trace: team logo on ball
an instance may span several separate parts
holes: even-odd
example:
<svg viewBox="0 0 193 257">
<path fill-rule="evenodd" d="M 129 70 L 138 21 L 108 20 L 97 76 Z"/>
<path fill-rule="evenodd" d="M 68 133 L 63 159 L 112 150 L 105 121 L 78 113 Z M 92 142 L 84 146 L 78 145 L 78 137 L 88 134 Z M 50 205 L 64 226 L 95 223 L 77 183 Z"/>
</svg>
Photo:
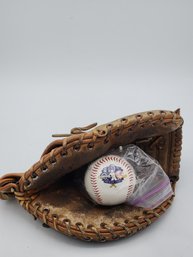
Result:
<svg viewBox="0 0 193 257">
<path fill-rule="evenodd" d="M 126 176 L 124 173 L 123 169 L 119 166 L 112 164 L 110 164 L 110 165 L 103 168 L 101 172 L 100 177 L 104 183 L 112 185 L 109 187 L 116 187 L 116 184 L 121 183 L 124 179 Z"/>
</svg>

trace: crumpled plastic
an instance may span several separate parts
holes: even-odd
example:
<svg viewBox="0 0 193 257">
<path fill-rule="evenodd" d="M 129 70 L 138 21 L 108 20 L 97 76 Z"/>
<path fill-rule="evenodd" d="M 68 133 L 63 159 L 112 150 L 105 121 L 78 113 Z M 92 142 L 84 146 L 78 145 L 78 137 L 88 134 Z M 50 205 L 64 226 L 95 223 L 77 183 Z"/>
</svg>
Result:
<svg viewBox="0 0 193 257">
<path fill-rule="evenodd" d="M 141 207 L 149 209 L 154 209 L 174 194 L 171 186 L 170 179 L 162 168 L 158 161 L 152 158 L 136 145 L 130 144 L 131 145 L 121 146 L 118 148 L 111 151 L 110 154 L 115 154 L 122 157 L 132 165 L 135 171 L 136 179 L 136 183 L 135 188 L 131 196 L 127 199 L 127 203 L 130 205 Z"/>
</svg>

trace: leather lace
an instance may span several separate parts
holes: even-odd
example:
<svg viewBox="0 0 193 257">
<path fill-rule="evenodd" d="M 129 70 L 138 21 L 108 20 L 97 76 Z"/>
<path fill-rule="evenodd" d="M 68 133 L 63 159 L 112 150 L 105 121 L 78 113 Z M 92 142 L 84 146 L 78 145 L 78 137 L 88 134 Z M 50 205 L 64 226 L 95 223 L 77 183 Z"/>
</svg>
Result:
<svg viewBox="0 0 193 257">
<path fill-rule="evenodd" d="M 53 134 L 52 137 L 68 137 L 75 134 L 80 134 L 86 132 L 86 131 L 91 129 L 97 126 L 97 125 L 96 121 L 95 123 L 93 123 L 89 125 L 82 127 L 76 127 L 71 129 L 70 134 Z"/>
<path fill-rule="evenodd" d="M 6 200 L 11 197 L 14 193 L 14 191 L 18 191 L 18 182 L 21 177 L 24 174 L 22 173 L 10 173 L 5 175 L 0 178 L 0 199 Z"/>
</svg>

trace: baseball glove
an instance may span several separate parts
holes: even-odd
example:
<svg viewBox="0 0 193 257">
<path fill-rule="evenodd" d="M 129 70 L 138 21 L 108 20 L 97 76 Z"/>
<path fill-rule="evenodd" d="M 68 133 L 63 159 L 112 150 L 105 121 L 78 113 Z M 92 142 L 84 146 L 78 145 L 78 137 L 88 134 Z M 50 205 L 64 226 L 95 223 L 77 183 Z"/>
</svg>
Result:
<svg viewBox="0 0 193 257">
<path fill-rule="evenodd" d="M 173 195 L 153 210 L 122 204 L 114 206 L 104 206 L 96 205 L 86 197 L 84 193 L 75 181 L 74 177 L 83 174 L 89 164 L 93 161 L 114 148 L 132 143 L 138 146 L 144 151 L 158 161 L 169 177 L 174 193 L 176 183 L 179 178 L 179 172 L 182 138 L 182 127 L 183 121 L 179 109 L 173 112 L 160 110 L 144 112 L 118 119 L 100 126 L 95 123 L 85 127 L 73 128 L 70 134 L 52 135 L 63 138 L 51 142 L 46 148 L 39 161 L 34 164 L 30 169 L 23 173 L 13 173 L 7 174 L 0 178 L 0 198 L 6 200 L 14 196 L 17 199 L 18 203 L 37 219 L 38 218 L 45 226 L 50 227 L 66 235 L 89 241 L 108 241 L 126 237 L 131 235 L 143 229 L 158 219 L 171 205 L 174 197 Z"/>
</svg>

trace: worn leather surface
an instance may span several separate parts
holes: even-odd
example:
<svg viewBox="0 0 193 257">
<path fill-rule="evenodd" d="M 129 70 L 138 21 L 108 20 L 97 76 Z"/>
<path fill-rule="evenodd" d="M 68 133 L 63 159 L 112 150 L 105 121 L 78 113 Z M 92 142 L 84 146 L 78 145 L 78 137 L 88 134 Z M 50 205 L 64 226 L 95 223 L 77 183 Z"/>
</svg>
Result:
<svg viewBox="0 0 193 257">
<path fill-rule="evenodd" d="M 20 191 L 27 191 L 36 192 L 48 186 L 65 174 L 75 170 L 85 164 L 94 160 L 107 152 L 111 149 L 123 145 L 136 142 L 142 139 L 146 141 L 153 139 L 155 142 L 152 141 L 146 144 L 146 151 L 151 151 L 152 155 L 160 154 L 156 158 L 161 162 L 166 171 L 168 170 L 169 158 L 172 158 L 170 151 L 172 152 L 175 144 L 175 140 L 171 135 L 172 132 L 177 130 L 182 125 L 183 121 L 178 111 L 174 112 L 168 111 L 151 111 L 124 117 L 109 123 L 99 126 L 88 132 L 70 135 L 71 136 L 53 142 L 46 148 L 39 162 L 35 164 L 25 173 L 20 181 Z M 157 140 L 160 140 L 158 148 L 153 147 L 157 145 Z M 162 143 L 164 150 L 158 149 Z M 173 174 L 174 176 L 178 176 L 178 174 Z M 178 173 L 177 169 L 174 171 Z"/>
<path fill-rule="evenodd" d="M 94 128 L 88 131 L 93 125 L 82 128 L 75 128 L 71 130 L 71 134 L 63 136 L 63 138 L 52 142 L 48 145 L 39 160 L 30 169 L 23 173 L 14 173 L 4 175 L 0 180 L 0 198 L 8 200 L 13 195 L 25 209 L 35 217 L 41 220 L 42 222 L 66 235 L 89 241 L 91 240 L 103 242 L 129 236 L 146 227 L 159 218 L 170 206 L 174 197 L 174 195 L 152 211 L 124 204 L 113 206 L 101 206 L 97 205 L 91 201 L 85 191 L 82 183 L 85 170 L 90 163 L 110 150 L 121 145 L 136 144 L 159 162 L 169 177 L 174 190 L 179 177 L 180 162 L 182 139 L 182 130 L 183 120 L 178 109 L 174 112 L 170 111 L 157 110 L 135 114 L 121 118 Z"/>
<path fill-rule="evenodd" d="M 32 204 L 39 203 L 43 209 L 49 209 L 51 214 L 57 214 L 60 220 L 70 218 L 72 224 L 81 223 L 85 227 L 94 222 L 95 226 L 100 228 L 101 224 L 105 223 L 109 224 L 113 222 L 119 222 L 123 223 L 130 216 L 138 216 L 142 214 L 143 210 L 139 208 L 134 207 L 123 204 L 115 206 L 102 206 L 94 204 L 89 198 L 84 190 L 83 186 L 73 181 L 73 176 L 67 176 L 67 177 L 54 184 L 47 189 L 41 192 L 41 194 L 36 198 Z M 82 170 L 83 173 L 86 170 Z"/>
</svg>

